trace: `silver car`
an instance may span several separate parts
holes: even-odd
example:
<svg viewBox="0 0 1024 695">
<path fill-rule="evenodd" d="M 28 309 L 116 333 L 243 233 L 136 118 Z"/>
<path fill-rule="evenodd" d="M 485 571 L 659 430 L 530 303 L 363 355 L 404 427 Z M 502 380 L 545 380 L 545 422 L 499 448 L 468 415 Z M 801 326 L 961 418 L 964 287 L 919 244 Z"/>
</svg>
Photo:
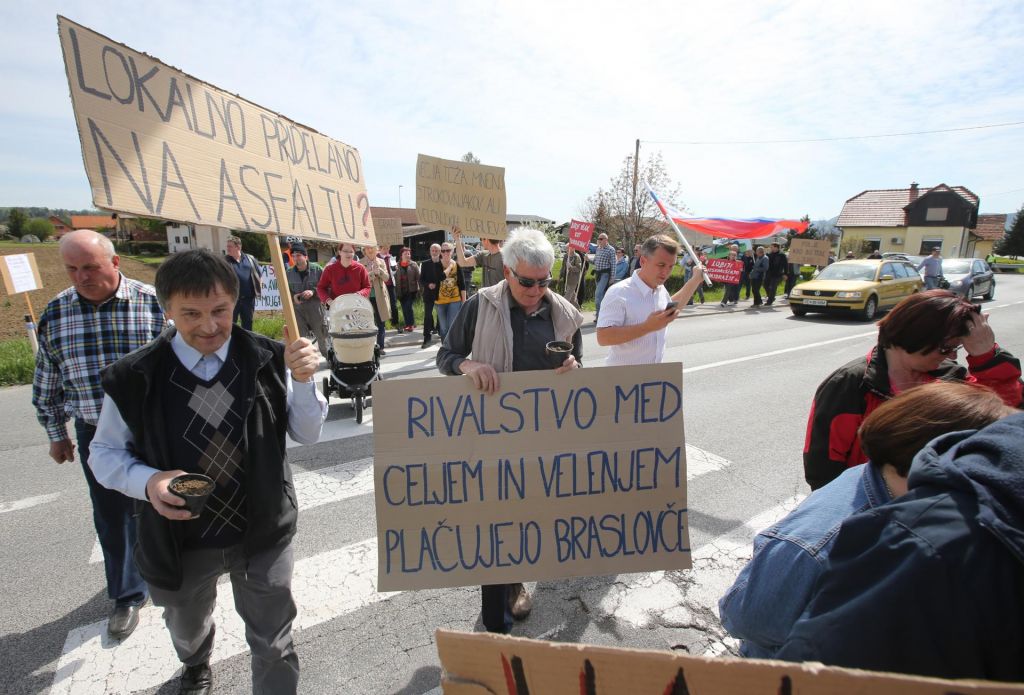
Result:
<svg viewBox="0 0 1024 695">
<path fill-rule="evenodd" d="M 992 270 L 984 260 L 969 258 L 947 258 L 942 260 L 942 275 L 949 284 L 949 289 L 969 301 L 980 294 L 986 301 L 994 298 L 996 282 Z"/>
</svg>

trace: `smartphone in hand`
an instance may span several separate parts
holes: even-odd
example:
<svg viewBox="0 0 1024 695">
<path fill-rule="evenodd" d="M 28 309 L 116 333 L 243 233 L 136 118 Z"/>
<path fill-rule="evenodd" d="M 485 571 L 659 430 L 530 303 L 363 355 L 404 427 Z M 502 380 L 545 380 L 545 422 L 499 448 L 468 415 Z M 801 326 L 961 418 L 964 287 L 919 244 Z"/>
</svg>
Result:
<svg viewBox="0 0 1024 695">
<path fill-rule="evenodd" d="M 677 302 L 673 301 L 669 301 L 665 309 L 666 312 L 673 311 L 675 311 L 677 307 Z"/>
</svg>

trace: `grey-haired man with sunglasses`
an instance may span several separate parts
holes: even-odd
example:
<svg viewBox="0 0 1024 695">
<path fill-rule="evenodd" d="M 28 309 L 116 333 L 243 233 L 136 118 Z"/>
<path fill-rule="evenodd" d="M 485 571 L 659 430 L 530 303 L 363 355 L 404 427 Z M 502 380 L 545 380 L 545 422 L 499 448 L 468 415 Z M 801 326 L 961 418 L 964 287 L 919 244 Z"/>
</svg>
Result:
<svg viewBox="0 0 1024 695">
<path fill-rule="evenodd" d="M 492 395 L 499 389 L 501 372 L 548 370 L 561 374 L 579 367 L 581 362 L 583 316 L 570 302 L 550 290 L 554 251 L 550 243 L 539 230 L 521 229 L 516 231 L 502 249 L 504 279 L 494 286 L 483 288 L 463 305 L 447 334 L 437 356 L 437 365 L 442 374 L 469 377 L 476 388 Z M 522 583 L 482 586 L 482 621 L 487 631 L 503 633 L 510 631 L 513 619 L 520 619 L 529 614 L 532 604 L 530 597 Z M 572 342 L 572 354 L 554 369 L 545 346 L 552 341 Z"/>
</svg>

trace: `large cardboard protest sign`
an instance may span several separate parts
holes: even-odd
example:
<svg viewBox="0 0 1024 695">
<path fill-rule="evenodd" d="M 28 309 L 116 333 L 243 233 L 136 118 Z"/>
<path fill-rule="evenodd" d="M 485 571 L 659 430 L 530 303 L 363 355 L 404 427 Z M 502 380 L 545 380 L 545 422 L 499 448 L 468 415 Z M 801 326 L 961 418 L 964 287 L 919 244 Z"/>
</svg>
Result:
<svg viewBox="0 0 1024 695">
<path fill-rule="evenodd" d="M 401 218 L 374 218 L 374 227 L 378 244 L 387 247 L 404 244 L 404 239 Z"/>
<path fill-rule="evenodd" d="M 139 215 L 244 230 L 360 243 L 375 242 L 361 159 L 354 148 L 193 77 L 60 16 L 58 28 L 85 165 L 96 207 Z"/>
<path fill-rule="evenodd" d="M 793 239 L 787 251 L 787 258 L 790 263 L 795 263 L 820 266 L 827 265 L 832 244 L 827 240 L 803 239 Z"/>
<path fill-rule="evenodd" d="M 450 230 L 454 226 L 458 226 L 464 235 L 490 239 L 503 239 L 507 237 L 504 168 L 442 159 L 420 154 L 417 159 L 416 176 L 416 211 L 418 224 L 439 226 Z"/>
<path fill-rule="evenodd" d="M 706 264 L 706 269 L 708 277 L 713 281 L 719 282 L 732 285 L 739 284 L 743 268 L 743 262 L 738 260 L 731 260 L 723 258 L 710 258 Z"/>
<path fill-rule="evenodd" d="M 33 252 L 24 254 L 13 254 L 0 257 L 0 272 L 6 292 L 10 295 L 36 290 L 42 288 L 42 281 Z"/>
<path fill-rule="evenodd" d="M 667 651 L 648 651 L 542 641 L 483 633 L 462 633 L 437 630 L 436 641 L 443 673 L 442 683 L 444 695 L 545 695 L 551 693 L 589 695 L 685 695 L 731 695 L 744 694 L 789 695 L 809 693 L 820 695 L 930 695 L 1024 693 L 1024 685 L 980 681 L 946 680 L 805 664 L 750 659 L 698 657 Z"/>
<path fill-rule="evenodd" d="M 568 246 L 584 253 L 589 253 L 589 247 L 594 231 L 594 224 L 589 222 L 579 221 L 574 219 L 570 221 Z"/>
<path fill-rule="evenodd" d="M 501 374 L 501 390 L 490 396 L 476 390 L 467 378 L 424 379 L 376 382 L 374 388 L 375 489 L 378 537 L 378 590 L 423 589 L 691 567 L 687 506 L 681 363 L 628 367 L 579 369 L 557 376 L 549 370 Z"/>
</svg>

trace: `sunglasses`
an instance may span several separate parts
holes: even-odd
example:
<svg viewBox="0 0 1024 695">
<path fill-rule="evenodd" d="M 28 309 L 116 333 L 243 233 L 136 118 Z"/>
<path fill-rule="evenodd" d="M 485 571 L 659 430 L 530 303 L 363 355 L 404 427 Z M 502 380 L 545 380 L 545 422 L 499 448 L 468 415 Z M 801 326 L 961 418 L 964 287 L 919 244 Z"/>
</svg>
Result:
<svg viewBox="0 0 1024 695">
<path fill-rule="evenodd" d="M 443 254 L 448 254 L 452 253 L 452 250 L 450 249 L 442 249 L 441 252 Z"/>
<path fill-rule="evenodd" d="M 526 278 L 522 277 L 514 270 L 510 269 L 510 271 L 522 287 L 527 288 L 531 288 L 535 286 L 545 288 L 549 286 L 554 279 L 550 277 L 543 279 Z"/>
</svg>

